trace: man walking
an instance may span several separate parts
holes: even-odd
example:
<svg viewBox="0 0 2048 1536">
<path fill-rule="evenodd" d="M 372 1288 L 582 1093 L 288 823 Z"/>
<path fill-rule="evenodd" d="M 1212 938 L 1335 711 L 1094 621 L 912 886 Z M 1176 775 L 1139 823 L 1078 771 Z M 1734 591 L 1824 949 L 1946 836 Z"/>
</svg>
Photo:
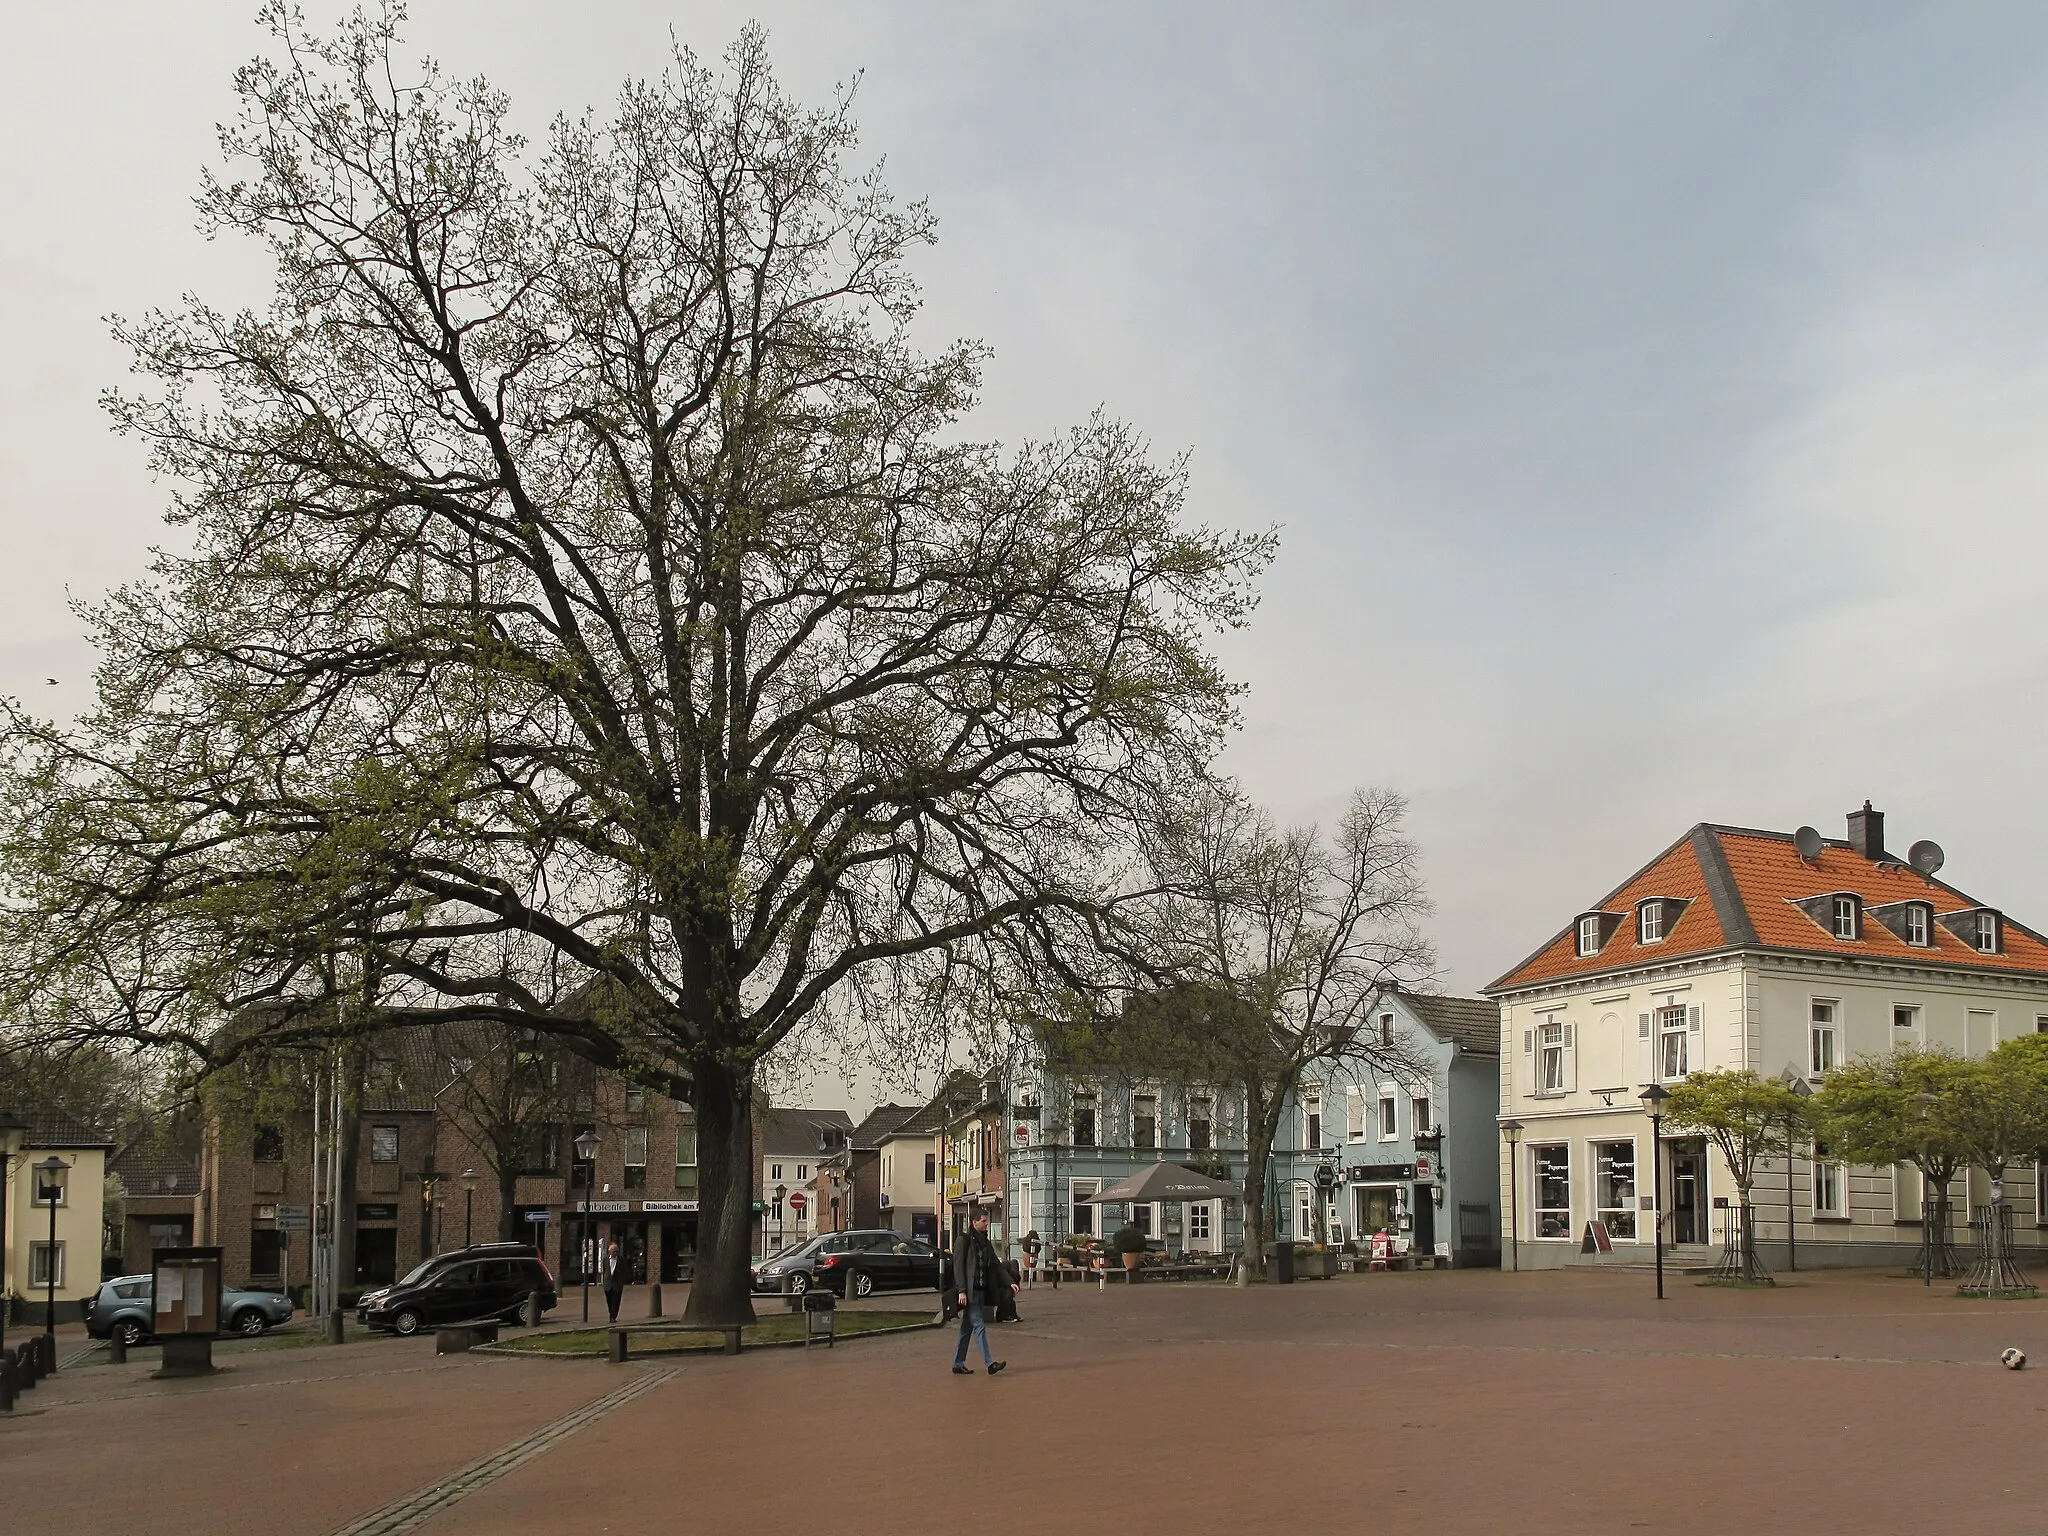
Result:
<svg viewBox="0 0 2048 1536">
<path fill-rule="evenodd" d="M 989 1376 L 1004 1370 L 1006 1362 L 994 1360 L 988 1342 L 984 1308 L 992 1310 L 1008 1289 L 1008 1278 L 988 1236 L 989 1212 L 985 1206 L 975 1209 L 969 1230 L 963 1236 L 954 1255 L 954 1284 L 961 1320 L 953 1368 L 953 1374 L 972 1374 L 966 1362 L 970 1336 L 977 1340 Z"/>
<path fill-rule="evenodd" d="M 609 1321 L 617 1323 L 624 1283 L 624 1277 L 618 1241 L 614 1238 L 607 1241 L 600 1253 L 599 1273 L 608 1309 Z"/>
</svg>

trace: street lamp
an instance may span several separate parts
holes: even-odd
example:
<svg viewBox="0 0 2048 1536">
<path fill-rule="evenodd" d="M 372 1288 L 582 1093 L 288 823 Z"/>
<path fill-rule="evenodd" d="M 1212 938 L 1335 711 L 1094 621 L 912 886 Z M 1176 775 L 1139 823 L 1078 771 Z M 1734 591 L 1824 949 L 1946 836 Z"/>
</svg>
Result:
<svg viewBox="0 0 2048 1536">
<path fill-rule="evenodd" d="M 1661 1215 L 1661 1121 L 1669 1094 L 1659 1084 L 1651 1083 L 1639 1095 L 1652 1125 L 1653 1157 L 1652 1204 L 1656 1270 L 1656 1292 L 1658 1301 L 1664 1299 L 1663 1246 Z"/>
<path fill-rule="evenodd" d="M 54 1315 L 57 1263 L 56 1215 L 58 1202 L 64 1188 L 67 1165 L 53 1153 L 44 1162 L 34 1165 L 35 1171 L 43 1176 L 38 1182 L 39 1194 L 49 1207 L 49 1236 L 46 1254 L 46 1301 L 45 1334 L 49 1341 L 46 1362 L 54 1362 Z"/>
<path fill-rule="evenodd" d="M 6 1224 L 7 1204 L 6 1193 L 12 1158 L 20 1151 L 27 1131 L 26 1123 L 9 1111 L 0 1108 L 0 1260 L 4 1260 L 7 1250 Z M 0 1353 L 5 1351 L 6 1294 L 4 1286 L 0 1286 Z"/>
<path fill-rule="evenodd" d="M 579 1270 L 581 1275 L 583 1320 L 586 1324 L 589 1319 L 589 1273 L 593 1256 L 590 1250 L 590 1204 L 595 1172 L 595 1158 L 598 1147 L 598 1138 L 593 1130 L 587 1129 L 575 1138 L 573 1148 L 578 1160 L 587 1165 L 584 1181 L 584 1193 L 579 1252 Z"/>
<path fill-rule="evenodd" d="M 1512 1118 L 1503 1118 L 1498 1122 L 1501 1133 L 1506 1137 L 1510 1150 L 1510 1181 L 1511 1219 L 1510 1230 L 1511 1272 L 1519 1273 L 1518 1253 L 1519 1217 L 1518 1208 L 1518 1138 L 1524 1128 L 1521 1122 Z"/>
<path fill-rule="evenodd" d="M 478 1175 L 472 1166 L 464 1170 L 460 1178 L 465 1197 L 465 1247 L 472 1245 L 473 1197 L 478 1181 Z"/>
</svg>

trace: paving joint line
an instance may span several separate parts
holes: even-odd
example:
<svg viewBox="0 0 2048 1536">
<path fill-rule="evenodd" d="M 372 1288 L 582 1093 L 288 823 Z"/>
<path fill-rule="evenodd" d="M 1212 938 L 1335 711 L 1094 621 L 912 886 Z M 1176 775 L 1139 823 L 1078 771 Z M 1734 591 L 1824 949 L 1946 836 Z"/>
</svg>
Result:
<svg viewBox="0 0 2048 1536">
<path fill-rule="evenodd" d="M 644 1375 L 463 1468 L 339 1529 L 333 1536 L 397 1536 L 412 1531 L 474 1491 L 491 1484 L 580 1430 L 675 1377 L 682 1367 L 672 1366 Z"/>
</svg>

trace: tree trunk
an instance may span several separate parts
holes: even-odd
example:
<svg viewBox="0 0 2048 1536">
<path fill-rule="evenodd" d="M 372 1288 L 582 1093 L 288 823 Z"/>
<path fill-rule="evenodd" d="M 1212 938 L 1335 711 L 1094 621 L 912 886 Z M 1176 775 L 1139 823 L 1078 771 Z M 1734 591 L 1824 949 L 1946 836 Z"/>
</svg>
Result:
<svg viewBox="0 0 2048 1536">
<path fill-rule="evenodd" d="M 749 1264 L 751 1215 L 755 1170 L 752 1131 L 752 1075 L 735 1074 L 716 1064 L 692 1064 L 693 1102 L 698 1124 L 701 1179 L 698 1259 L 685 1313 L 687 1321 L 726 1324 L 754 1322 Z"/>
<path fill-rule="evenodd" d="M 339 1051 L 339 1064 L 343 1075 L 337 1128 L 338 1160 L 338 1194 L 333 1218 L 335 1225 L 335 1294 L 337 1302 L 346 1290 L 357 1287 L 357 1263 L 356 1246 L 361 1109 L 367 1066 L 367 1050 L 360 1041 L 347 1041 Z"/>
<path fill-rule="evenodd" d="M 518 1172 L 515 1160 L 507 1159 L 495 1170 L 499 1196 L 499 1241 L 531 1240 L 529 1234 L 520 1232 L 519 1228 L 527 1224 L 518 1221 L 514 1205 Z"/>
<path fill-rule="evenodd" d="M 1248 1115 L 1247 1136 L 1247 1169 L 1244 1190 L 1244 1261 L 1239 1270 L 1239 1285 L 1247 1285 L 1265 1280 L 1264 1247 L 1270 1239 L 1272 1216 L 1265 1199 L 1265 1184 L 1270 1156 L 1269 1140 L 1251 1124 Z"/>
</svg>

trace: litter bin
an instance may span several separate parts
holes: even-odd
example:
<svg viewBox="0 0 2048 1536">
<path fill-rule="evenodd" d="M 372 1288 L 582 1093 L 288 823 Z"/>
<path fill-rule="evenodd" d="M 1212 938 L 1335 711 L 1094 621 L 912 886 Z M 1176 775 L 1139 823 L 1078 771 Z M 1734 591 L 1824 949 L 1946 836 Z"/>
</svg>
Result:
<svg viewBox="0 0 2048 1536">
<path fill-rule="evenodd" d="M 1268 1267 L 1268 1279 L 1270 1283 L 1291 1284 L 1295 1282 L 1294 1245 L 1291 1241 L 1278 1241 L 1266 1245 L 1264 1251 Z"/>
</svg>

